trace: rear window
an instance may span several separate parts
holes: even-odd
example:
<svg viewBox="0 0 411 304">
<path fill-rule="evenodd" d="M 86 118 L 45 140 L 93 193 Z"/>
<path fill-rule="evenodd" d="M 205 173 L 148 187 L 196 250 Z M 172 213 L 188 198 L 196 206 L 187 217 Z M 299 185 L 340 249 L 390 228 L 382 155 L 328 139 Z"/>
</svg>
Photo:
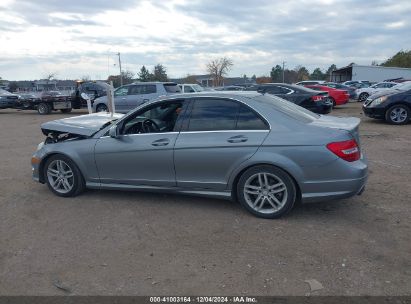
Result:
<svg viewBox="0 0 411 304">
<path fill-rule="evenodd" d="M 255 99 L 264 103 L 268 104 L 272 106 L 277 110 L 295 119 L 305 123 L 310 123 L 321 117 L 319 115 L 312 112 L 291 102 L 269 94 L 265 94 L 260 96 L 255 97 Z"/>
<path fill-rule="evenodd" d="M 166 92 L 171 93 L 179 93 L 181 92 L 181 88 L 176 84 L 164 84 L 164 89 L 165 87 Z"/>
</svg>

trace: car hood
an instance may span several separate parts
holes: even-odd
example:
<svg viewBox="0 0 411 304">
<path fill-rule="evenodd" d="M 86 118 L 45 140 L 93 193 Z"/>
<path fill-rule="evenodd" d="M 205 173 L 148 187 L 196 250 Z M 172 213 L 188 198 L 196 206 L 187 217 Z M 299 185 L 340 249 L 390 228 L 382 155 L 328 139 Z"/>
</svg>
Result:
<svg viewBox="0 0 411 304">
<path fill-rule="evenodd" d="M 41 127 L 43 134 L 47 135 L 51 131 L 55 131 L 63 133 L 68 133 L 85 136 L 91 136 L 98 131 L 105 125 L 110 122 L 121 118 L 124 114 L 115 113 L 112 118 L 110 113 L 96 113 L 92 114 L 78 116 L 56 120 L 48 122 L 42 124 Z"/>
<path fill-rule="evenodd" d="M 399 93 L 401 93 L 401 91 L 400 90 L 390 89 L 385 89 L 383 90 L 378 90 L 373 93 L 369 98 L 375 99 L 380 97 L 383 96 L 391 95 Z"/>
<path fill-rule="evenodd" d="M 359 132 L 358 128 L 361 121 L 359 118 L 353 117 L 339 117 L 327 115 L 328 116 L 322 115 L 321 114 L 320 118 L 312 122 L 311 125 L 335 129 L 345 130 L 351 133 L 354 137 L 359 144 Z"/>
</svg>

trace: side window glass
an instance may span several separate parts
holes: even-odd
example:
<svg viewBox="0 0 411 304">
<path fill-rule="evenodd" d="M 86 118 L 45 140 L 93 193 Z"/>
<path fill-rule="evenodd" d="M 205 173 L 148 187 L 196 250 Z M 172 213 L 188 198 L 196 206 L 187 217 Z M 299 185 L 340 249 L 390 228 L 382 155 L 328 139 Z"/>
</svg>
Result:
<svg viewBox="0 0 411 304">
<path fill-rule="evenodd" d="M 245 105 L 241 105 L 240 108 L 237 124 L 237 130 L 264 130 L 268 129 L 268 127 L 264 121 L 253 111 Z"/>
<path fill-rule="evenodd" d="M 117 89 L 114 93 L 115 96 L 123 96 L 127 95 L 127 93 L 129 89 L 128 87 L 121 87 Z"/>
<path fill-rule="evenodd" d="M 157 89 L 156 91 L 156 85 L 143 85 L 139 87 L 141 87 L 140 95 L 141 94 L 149 94 L 156 93 Z"/>
<path fill-rule="evenodd" d="M 172 132 L 181 113 L 183 108 L 183 101 L 175 101 L 171 102 L 167 102 L 146 107 L 133 115 L 127 119 L 122 127 L 121 134 L 125 135 L 128 134 L 159 133 Z"/>
<path fill-rule="evenodd" d="M 128 95 L 136 95 L 141 94 L 141 86 L 137 85 L 131 85 L 133 86 L 129 86 Z"/>
<path fill-rule="evenodd" d="M 196 100 L 192 108 L 188 129 L 188 131 L 207 131 L 230 130 L 235 130 L 239 108 L 239 103 L 227 100 L 211 99 Z"/>
</svg>

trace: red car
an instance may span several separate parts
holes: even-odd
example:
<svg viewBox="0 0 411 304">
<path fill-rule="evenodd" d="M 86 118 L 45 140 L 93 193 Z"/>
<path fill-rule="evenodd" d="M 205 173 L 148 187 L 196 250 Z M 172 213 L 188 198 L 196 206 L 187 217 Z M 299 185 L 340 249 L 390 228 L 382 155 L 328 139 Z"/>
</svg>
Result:
<svg viewBox="0 0 411 304">
<path fill-rule="evenodd" d="M 328 92 L 329 96 L 329 98 L 333 103 L 334 106 L 346 104 L 349 100 L 349 94 L 348 92 L 344 90 L 336 89 L 326 86 L 318 85 L 308 85 L 304 86 L 314 90 Z"/>
</svg>

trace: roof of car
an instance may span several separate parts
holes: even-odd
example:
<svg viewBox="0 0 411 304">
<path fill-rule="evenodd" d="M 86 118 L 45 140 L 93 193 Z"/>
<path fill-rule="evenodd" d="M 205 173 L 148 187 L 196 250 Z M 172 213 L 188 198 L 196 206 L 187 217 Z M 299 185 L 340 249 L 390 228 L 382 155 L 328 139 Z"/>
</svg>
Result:
<svg viewBox="0 0 411 304">
<path fill-rule="evenodd" d="M 202 92 L 198 92 L 187 94 L 182 94 L 184 93 L 169 95 L 161 99 L 174 98 L 172 99 L 181 98 L 185 98 L 206 97 L 210 97 L 231 98 L 242 97 L 251 98 L 259 96 L 263 94 L 256 91 L 204 91 Z"/>
</svg>

